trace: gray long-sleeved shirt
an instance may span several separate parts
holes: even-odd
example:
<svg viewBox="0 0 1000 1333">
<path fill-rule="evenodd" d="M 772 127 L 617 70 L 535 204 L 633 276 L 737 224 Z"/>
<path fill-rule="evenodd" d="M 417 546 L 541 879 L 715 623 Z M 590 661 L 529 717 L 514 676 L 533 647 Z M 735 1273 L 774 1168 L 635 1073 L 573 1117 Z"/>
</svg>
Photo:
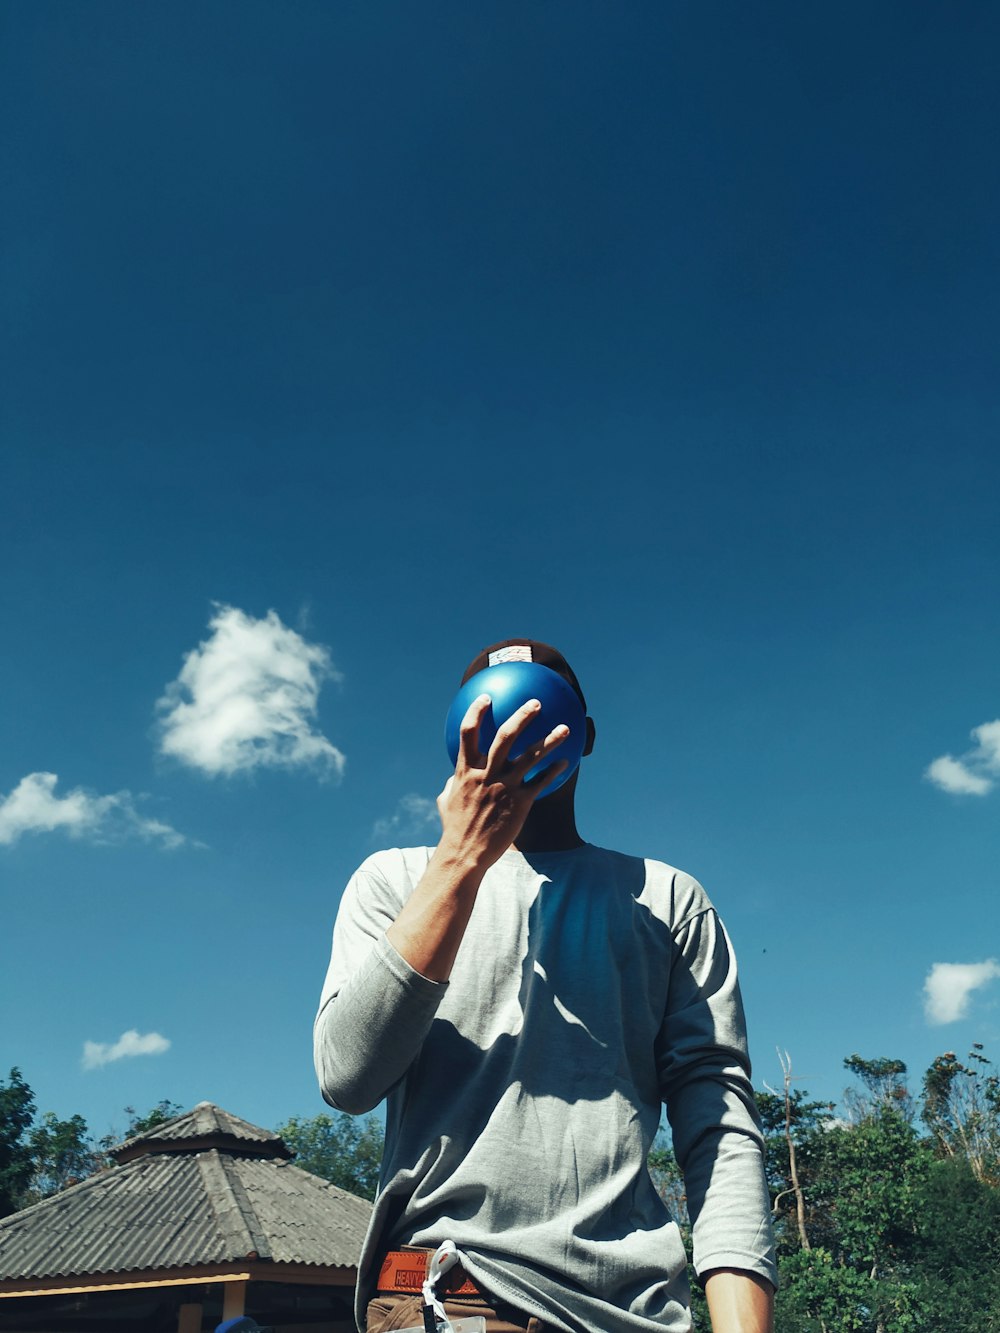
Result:
<svg viewBox="0 0 1000 1333">
<path fill-rule="evenodd" d="M 453 1238 L 472 1277 L 497 1296 L 569 1333 L 683 1333 L 690 1328 L 686 1259 L 678 1229 L 652 1186 L 645 1160 L 665 1101 L 678 1160 L 684 1172 L 696 1270 L 736 1267 L 776 1280 L 761 1137 L 753 1102 L 743 1014 L 733 954 L 723 926 L 698 882 L 672 867 L 586 845 L 554 854 L 507 852 L 485 877 L 449 983 L 435 983 L 414 972 L 384 936 L 426 869 L 432 848 L 393 850 L 371 856 L 350 880 L 341 905 L 315 1032 L 315 1065 L 326 1101 L 356 1114 L 389 1097 L 382 1185 L 360 1265 L 357 1310 L 360 1327 L 382 1251 L 405 1243 L 428 1247 Z"/>
</svg>

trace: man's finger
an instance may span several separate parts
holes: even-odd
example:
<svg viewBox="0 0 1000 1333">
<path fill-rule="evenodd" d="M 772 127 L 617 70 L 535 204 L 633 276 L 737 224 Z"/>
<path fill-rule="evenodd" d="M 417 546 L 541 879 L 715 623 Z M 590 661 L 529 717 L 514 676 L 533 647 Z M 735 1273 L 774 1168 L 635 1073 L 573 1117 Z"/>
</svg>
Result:
<svg viewBox="0 0 1000 1333">
<path fill-rule="evenodd" d="M 446 810 L 449 802 L 452 789 L 454 782 L 454 774 L 448 778 L 442 791 L 437 798 L 436 802 L 439 816 L 443 824 Z"/>
<path fill-rule="evenodd" d="M 539 712 L 541 705 L 538 700 L 532 698 L 514 712 L 498 729 L 488 754 L 486 768 L 491 775 L 498 775 L 506 763 L 510 750 L 517 739 Z"/>
<path fill-rule="evenodd" d="M 570 728 L 564 724 L 560 724 L 551 731 L 547 737 L 536 745 L 530 747 L 515 760 L 511 764 L 512 769 L 519 774 L 523 775 L 563 744 L 570 734 Z"/>
<path fill-rule="evenodd" d="M 479 741 L 480 726 L 492 702 L 488 694 L 482 694 L 472 701 L 463 718 L 460 728 L 459 762 L 469 768 L 483 768 L 485 760 L 480 748 Z"/>
</svg>

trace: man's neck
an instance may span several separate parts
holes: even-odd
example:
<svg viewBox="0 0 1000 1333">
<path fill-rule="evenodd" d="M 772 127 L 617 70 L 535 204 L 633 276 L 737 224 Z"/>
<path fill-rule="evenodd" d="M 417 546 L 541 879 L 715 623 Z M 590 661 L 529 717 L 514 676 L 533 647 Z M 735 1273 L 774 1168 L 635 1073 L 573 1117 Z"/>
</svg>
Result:
<svg viewBox="0 0 1000 1333">
<path fill-rule="evenodd" d="M 532 809 L 514 844 L 521 853 L 564 851 L 583 845 L 584 841 L 577 830 L 574 804 L 571 793 L 566 792 L 567 799 L 559 799 L 560 793 L 537 803 Z"/>
</svg>

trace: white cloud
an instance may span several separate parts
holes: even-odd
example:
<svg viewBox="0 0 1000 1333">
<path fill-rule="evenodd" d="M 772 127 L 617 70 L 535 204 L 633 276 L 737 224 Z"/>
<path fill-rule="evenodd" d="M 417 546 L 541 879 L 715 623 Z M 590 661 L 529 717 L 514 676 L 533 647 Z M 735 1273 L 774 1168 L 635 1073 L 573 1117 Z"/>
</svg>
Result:
<svg viewBox="0 0 1000 1333">
<path fill-rule="evenodd" d="M 1000 964 L 995 958 L 979 963 L 934 963 L 924 983 L 924 1004 L 926 1020 L 933 1025 L 941 1025 L 957 1021 L 966 1015 L 972 993 L 1000 977 Z"/>
<path fill-rule="evenodd" d="M 116 1042 L 111 1044 L 85 1041 L 83 1050 L 82 1065 L 85 1070 L 93 1070 L 121 1059 L 145 1055 L 156 1055 L 165 1053 L 171 1046 L 170 1040 L 155 1032 L 143 1035 L 135 1030 L 127 1030 Z"/>
<path fill-rule="evenodd" d="M 170 684 L 156 706 L 161 714 L 161 751 L 211 776 L 252 770 L 258 767 L 313 767 L 341 774 L 346 758 L 314 725 L 319 691 L 325 679 L 340 679 L 324 646 L 311 643 L 281 622 L 274 610 L 258 620 L 231 606 L 218 606 L 209 624 L 211 636 L 186 656 L 178 678 Z"/>
<path fill-rule="evenodd" d="M 172 848 L 182 845 L 186 839 L 166 823 L 139 814 L 133 795 L 127 791 L 101 796 L 77 787 L 61 796 L 56 795 L 57 774 L 36 771 L 24 777 L 8 796 L 0 798 L 0 844 L 12 845 L 25 833 L 41 833 L 62 830 L 74 837 L 99 842 L 116 842 L 132 837 L 161 842 L 165 847 Z"/>
<path fill-rule="evenodd" d="M 431 827 L 437 832 L 439 826 L 436 802 L 420 795 L 409 793 L 400 799 L 394 812 L 391 816 L 381 818 L 376 821 L 372 831 L 373 837 L 381 842 L 398 842 L 409 839 L 422 839 Z"/>
<path fill-rule="evenodd" d="M 942 790 L 953 794 L 972 795 L 983 795 L 989 792 L 993 785 L 991 781 L 970 771 L 961 761 L 947 755 L 934 760 L 927 769 L 925 776 Z"/>
<path fill-rule="evenodd" d="M 1000 718 L 974 728 L 971 733 L 975 745 L 959 758 L 947 754 L 934 760 L 925 771 L 925 777 L 942 790 L 959 795 L 985 795 L 993 789 L 1000 774 Z"/>
</svg>

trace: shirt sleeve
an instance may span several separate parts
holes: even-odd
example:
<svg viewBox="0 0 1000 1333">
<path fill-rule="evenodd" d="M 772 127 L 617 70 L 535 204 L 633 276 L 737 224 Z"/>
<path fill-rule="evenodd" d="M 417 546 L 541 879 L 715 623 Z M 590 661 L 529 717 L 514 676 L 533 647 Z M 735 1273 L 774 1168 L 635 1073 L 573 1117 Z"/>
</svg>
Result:
<svg viewBox="0 0 1000 1333">
<path fill-rule="evenodd" d="M 384 936 L 398 914 L 404 899 L 382 873 L 372 857 L 348 881 L 334 927 L 332 954 L 314 1027 L 314 1062 L 323 1098 L 332 1106 L 355 1115 L 373 1109 L 406 1072 L 419 1051 L 449 983 L 429 980 L 413 969 Z"/>
<path fill-rule="evenodd" d="M 777 1285 L 769 1197 L 764 1170 L 764 1146 L 751 1083 L 744 1014 L 733 951 L 727 934 L 714 909 L 706 908 L 689 917 L 674 933 L 675 948 L 666 1012 L 657 1045 L 658 1074 L 678 1162 L 683 1172 L 693 1233 L 693 1262 L 699 1277 L 716 1268 L 733 1268 L 757 1273 Z"/>
</svg>

